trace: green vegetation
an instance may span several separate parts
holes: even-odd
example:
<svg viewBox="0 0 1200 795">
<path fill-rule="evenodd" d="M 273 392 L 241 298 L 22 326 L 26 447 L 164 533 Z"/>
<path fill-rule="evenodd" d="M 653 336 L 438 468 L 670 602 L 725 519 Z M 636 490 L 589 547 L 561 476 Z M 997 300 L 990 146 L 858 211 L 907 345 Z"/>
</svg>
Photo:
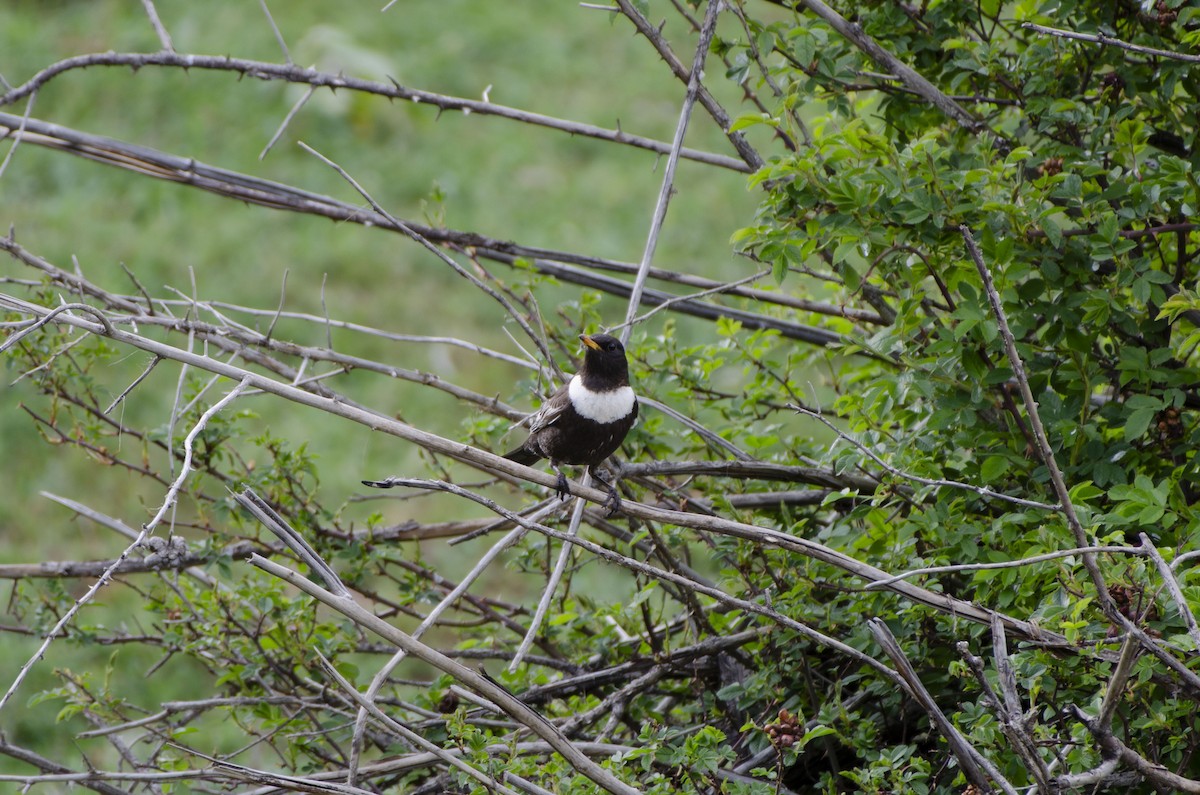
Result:
<svg viewBox="0 0 1200 795">
<path fill-rule="evenodd" d="M 46 308 L 87 301 L 126 337 L 56 322 L 22 334 L 23 311 L 9 312 L 6 403 L 0 426 L 5 443 L 2 564 L 115 559 L 128 540 L 37 495 L 48 490 L 136 528 L 160 511 L 169 483 L 184 470 L 183 437 L 197 429 L 180 501 L 154 533 L 186 540 L 109 585 L 71 623 L 0 714 L 0 776 L 50 774 L 12 749 L 33 749 L 67 768 L 162 772 L 162 789 L 245 786 L 225 767 L 212 783 L 165 774 L 208 767 L 208 756 L 270 773 L 346 781 L 382 792 L 486 791 L 462 769 L 427 760 L 392 719 L 516 792 L 525 779 L 558 794 L 633 787 L 645 793 L 1200 791 L 1195 715 L 1200 696 L 1200 590 L 1195 582 L 1200 384 L 1196 150 L 1197 60 L 1200 12 L 1179 2 L 837 3 L 837 10 L 735 2 L 720 15 L 703 82 L 732 118 L 723 132 L 697 103 L 686 146 L 731 157 L 742 134 L 764 165 L 739 171 L 682 159 L 649 288 L 685 293 L 763 273 L 752 290 L 698 298 L 724 316 L 700 319 L 677 304 L 636 325 L 628 344 L 635 388 L 677 414 L 647 406 L 622 450 L 624 512 L 586 511 L 577 546 L 564 545 L 570 503 L 509 546 L 452 607 L 442 601 L 513 525 L 450 545 L 495 517 L 482 503 L 556 507 L 554 494 L 477 452 L 511 447 L 513 420 L 549 388 L 545 353 L 570 372 L 578 333 L 621 322 L 625 295 L 553 268 L 613 279 L 610 261 L 639 262 L 667 157 L 593 138 L 384 96 L 392 85 L 493 102 L 670 142 L 685 91 L 646 38 L 657 29 L 688 65 L 708 5 L 620 3 L 622 11 L 476 3 L 338 14 L 308 2 L 272 9 L 295 64 L 381 82 L 379 90 L 318 89 L 262 161 L 258 155 L 314 77 L 295 69 L 290 83 L 226 69 L 97 66 L 66 72 L 38 88 L 29 123 L 53 122 L 370 208 L 345 180 L 298 142 L 339 163 L 389 214 L 419 225 L 485 292 L 379 218 L 331 220 L 234 201 L 227 196 L 87 162 L 27 137 L 0 177 L 0 208 L 14 228 L 2 292 Z M 531 724 L 479 701 L 452 667 L 406 658 L 370 696 L 382 712 L 355 734 L 357 709 L 321 658 L 364 693 L 395 647 L 243 560 L 250 550 L 307 574 L 312 568 L 233 501 L 251 488 L 328 560 L 360 605 L 409 633 L 447 607 L 422 641 L 489 676 L 551 722 Z M 161 46 L 139 3 L 0 8 L 0 72 L 14 89 L 56 59 L 88 52 L 153 52 Z M 199 9 L 158 3 L 177 51 L 283 63 L 272 29 L 256 6 Z M 95 577 L 23 577 L 12 575 L 0 688 Z M 454 483 L 478 501 L 412 488 L 365 495 L 360 480 L 395 475 Z M 320 321 L 323 316 L 394 334 L 446 336 L 526 360 L 530 367 L 443 343 L 396 341 Z M 604 767 L 602 774 L 532 745 L 549 724 Z M 236 383 L 214 360 L 270 379 L 202 420 Z M 533 611 L 563 548 L 565 571 L 539 627 Z M 112 413 L 105 409 L 145 371 L 157 343 L 172 347 Z M 537 628 L 529 656 L 509 670 L 527 628 Z M 79 733 L 142 721 L 114 735 Z M 181 369 L 185 350 L 212 356 Z M 148 785 L 114 778 L 120 793 Z"/>
</svg>

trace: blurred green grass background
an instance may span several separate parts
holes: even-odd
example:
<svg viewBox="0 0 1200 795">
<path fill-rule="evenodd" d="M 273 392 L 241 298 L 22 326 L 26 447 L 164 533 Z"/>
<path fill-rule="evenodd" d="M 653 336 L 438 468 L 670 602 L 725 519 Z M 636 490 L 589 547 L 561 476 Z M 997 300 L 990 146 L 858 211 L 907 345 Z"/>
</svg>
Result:
<svg viewBox="0 0 1200 795">
<path fill-rule="evenodd" d="M 529 244 L 636 262 L 640 258 L 661 178 L 662 159 L 650 153 L 515 123 L 345 93 L 316 95 L 263 161 L 258 156 L 304 88 L 199 70 L 94 68 L 61 76 L 37 92 L 34 117 L 358 202 L 342 178 L 296 145 L 301 140 L 339 163 L 395 215 L 416 220 L 442 212 L 447 226 Z M 23 144 L 0 179 L 0 219 L 28 249 L 65 268 L 76 258 L 85 276 L 110 290 L 134 292 L 122 262 L 157 296 L 165 284 L 198 297 L 273 310 L 286 272 L 288 310 L 321 313 L 321 282 L 331 317 L 403 333 L 449 334 L 513 353 L 500 307 L 467 286 L 432 256 L 394 234 L 246 205 Z M 269 4 L 295 63 L 440 92 L 491 101 L 670 141 L 684 90 L 626 21 L 570 3 L 402 2 L 381 15 L 378 4 L 339 5 L 296 0 Z M 100 469 L 76 448 L 45 444 L 18 403 L 42 410 L 46 402 L 9 366 L 2 380 L 0 562 L 111 558 L 124 541 L 38 496 L 44 490 L 81 500 L 136 527 L 161 503 L 162 492 L 116 468 Z M 16 86 L 55 60 L 87 52 L 157 50 L 159 45 L 140 2 L 18 0 L 0 5 L 0 75 Z M 743 175 L 684 161 L 654 264 L 720 278 L 750 272 L 729 254 L 728 235 L 751 219 L 756 202 Z M 362 491 L 359 479 L 422 469 L 414 448 L 291 404 L 255 398 L 245 404 L 260 415 L 257 424 L 317 454 L 323 502 L 336 507 Z M 57 642 L 0 720 L 13 741 L 65 759 L 78 757 L 73 734 L 90 726 L 78 718 L 55 725 L 53 703 L 27 707 L 29 696 L 54 684 L 54 667 L 101 671 L 115 652 L 114 677 L 132 686 L 155 661 L 153 651 L 84 649 Z M 160 0 L 155 5 L 179 51 L 281 61 L 279 46 L 257 3 L 205 4 Z M 514 386 L 525 373 L 446 347 L 390 343 L 334 330 L 335 348 L 411 368 L 430 370 L 465 386 L 528 407 L 528 394 Z M 358 400 L 454 437 L 470 409 L 426 388 L 354 374 L 336 384 Z M 162 396 L 173 392 L 178 370 L 161 366 L 121 410 L 154 426 L 167 422 Z M 84 623 L 131 626 L 142 620 L 136 595 L 118 585 L 85 611 Z M 150 680 L 147 701 L 209 696 L 181 660 Z M 686 143 L 725 154 L 731 148 L 699 109 Z M 35 644 L 13 642 L 11 634 L 0 662 L 0 685 L 6 687 Z M 147 362 L 123 350 L 111 365 L 114 396 Z M 324 328 L 281 322 L 276 335 L 323 345 Z M 418 499 L 407 504 L 422 519 L 463 505 Z M 557 309 L 546 300 L 575 301 L 581 291 L 567 286 L 540 293 L 547 316 Z M 620 321 L 625 301 L 607 296 L 600 304 L 606 323 Z M 670 25 L 665 31 L 687 60 L 693 39 Z M 1 274 L 30 279 L 33 273 L 6 259 Z M 737 90 L 719 86 L 727 107 L 738 113 Z M 451 557 L 473 561 L 486 540 Z M 388 506 L 367 503 L 393 520 L 404 519 Z M 519 593 L 537 584 L 504 583 Z M 0 772 L 16 764 L 0 757 Z"/>
</svg>

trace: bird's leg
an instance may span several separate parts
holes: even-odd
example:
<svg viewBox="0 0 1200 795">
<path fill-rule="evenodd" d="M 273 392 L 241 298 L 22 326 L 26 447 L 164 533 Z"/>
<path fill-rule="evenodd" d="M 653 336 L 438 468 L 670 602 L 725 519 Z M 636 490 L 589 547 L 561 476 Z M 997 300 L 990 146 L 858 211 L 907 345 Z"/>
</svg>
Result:
<svg viewBox="0 0 1200 795">
<path fill-rule="evenodd" d="M 551 465 L 557 475 L 556 486 L 556 491 L 559 496 L 560 500 L 565 500 L 570 495 L 568 481 L 564 473 L 556 462 L 551 461 Z"/>
<path fill-rule="evenodd" d="M 595 467 L 589 467 L 588 471 L 593 479 L 606 487 L 609 493 L 609 500 L 604 504 L 608 511 L 607 515 L 612 516 L 620 510 L 621 504 L 621 498 L 614 483 L 604 480 L 597 472 Z"/>
</svg>

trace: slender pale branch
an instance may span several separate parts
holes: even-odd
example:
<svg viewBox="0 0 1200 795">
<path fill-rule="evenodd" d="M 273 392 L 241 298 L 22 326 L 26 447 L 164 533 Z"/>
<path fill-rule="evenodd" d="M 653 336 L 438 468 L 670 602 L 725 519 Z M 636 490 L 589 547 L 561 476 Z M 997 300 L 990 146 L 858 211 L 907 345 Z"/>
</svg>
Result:
<svg viewBox="0 0 1200 795">
<path fill-rule="evenodd" d="M 456 603 L 466 594 L 473 583 L 505 552 L 521 540 L 527 532 L 527 528 L 518 526 L 494 543 L 476 562 L 472 568 L 439 602 L 425 617 L 411 635 L 414 640 L 418 640 L 437 623 L 442 614 Z M 365 697 L 368 701 L 375 699 L 379 691 L 386 683 L 392 672 L 407 656 L 407 650 L 401 648 L 376 672 L 368 686 Z M 367 711 L 360 706 L 352 742 L 349 780 L 353 782 L 357 774 Z M 541 513 L 534 513 L 535 518 L 552 510 L 555 506 L 546 506 Z"/>
<path fill-rule="evenodd" d="M 1053 489 L 1060 503 L 1062 513 L 1079 547 L 1090 547 L 1087 532 L 1078 517 L 1061 471 L 1040 418 L 1038 405 L 1034 397 L 999 295 L 987 266 L 969 228 L 964 225 L 959 227 L 970 255 L 981 277 L 984 289 L 997 322 L 1004 348 L 1025 406 L 1028 420 L 1036 441 L 1039 456 L 1047 468 Z M 1107 619 L 1135 637 L 1160 660 L 1173 670 L 1194 690 L 1200 691 L 1200 677 L 1177 659 L 1120 611 L 1109 590 L 1094 553 L 1083 552 L 1082 561 L 1096 591 L 1096 598 Z"/>
<path fill-rule="evenodd" d="M 170 36 L 162 22 L 159 16 L 152 0 L 142 0 L 143 7 L 155 32 L 159 39 L 162 46 L 165 51 L 174 52 L 175 49 Z"/>
<path fill-rule="evenodd" d="M 973 564 L 958 564 L 917 568 L 895 575 L 885 580 L 867 584 L 866 589 L 876 589 L 883 588 L 897 581 L 930 574 L 941 574 L 968 571 L 994 570 L 1023 567 L 1029 565 L 1089 553 L 1106 553 L 1142 556 L 1149 554 L 1144 547 L 1115 546 L 1094 546 L 1061 550 L 1007 561 Z"/>
<path fill-rule="evenodd" d="M 571 556 L 572 547 L 565 543 L 560 546 L 559 554 L 552 569 L 530 624 L 515 653 L 508 667 L 508 672 L 516 672 L 540 631 L 554 596 Z M 586 502 L 580 498 L 576 498 L 569 523 L 567 535 L 573 538 L 577 535 L 583 518 Z M 591 485 L 592 477 L 590 471 L 586 471 L 580 485 L 587 487 Z"/>
<path fill-rule="evenodd" d="M 101 66 L 143 68 L 156 66 L 192 70 L 226 71 L 263 80 L 275 80 L 334 90 L 355 91 L 391 99 L 401 99 L 443 110 L 455 110 L 482 116 L 495 116 L 576 135 L 632 146 L 660 154 L 669 154 L 670 145 L 648 138 L 578 122 L 571 121 L 484 101 L 461 98 L 405 87 L 396 82 L 386 83 L 326 73 L 310 68 L 222 56 L 212 56 L 161 51 L 154 53 L 98 53 L 75 56 L 47 66 L 25 82 L 0 96 L 0 106 L 10 105 L 31 94 L 50 81 L 68 72 Z M 744 172 L 753 170 L 747 163 L 732 157 L 685 148 L 680 155 L 698 162 Z"/>
<path fill-rule="evenodd" d="M 1111 46 L 1137 53 L 1192 63 L 1200 63 L 1200 55 L 1182 53 L 1130 43 L 1107 35 L 1102 31 L 1092 34 L 1060 29 L 1029 22 L 1023 22 L 1022 27 L 1028 30 L 1056 37 L 1098 44 L 1105 46 Z"/>
<path fill-rule="evenodd" d="M 793 410 L 817 420 L 871 459 L 875 463 L 894 476 L 928 486 L 957 488 L 973 492 L 982 497 L 1004 501 L 1027 507 L 1051 511 L 1059 511 L 1059 506 L 1004 494 L 985 487 L 954 480 L 926 478 L 909 473 L 894 467 L 857 440 L 847 434 L 819 413 L 798 405 L 789 405 Z"/>
<path fill-rule="evenodd" d="M 987 266 L 969 228 L 964 225 L 959 228 L 970 255 L 979 273 L 1002 339 L 1004 350 L 1014 374 L 1026 411 L 1028 420 L 1036 441 L 1038 454 L 1047 468 L 1053 489 L 1061 510 L 1075 538 L 1077 548 L 1091 547 L 1087 533 L 1077 515 L 1066 484 L 1040 417 L 1038 404 L 1034 397 L 999 295 Z M 1112 600 L 1094 554 L 1086 551 L 1081 557 L 1097 591 L 1097 599 L 1108 608 L 1106 612 L 1113 611 Z"/>
<path fill-rule="evenodd" d="M 541 351 L 545 359 L 549 360 L 551 356 L 540 334 L 532 328 L 524 316 L 505 295 L 455 260 L 419 231 L 390 213 L 341 166 L 302 142 L 302 147 L 332 168 L 356 190 L 370 205 L 375 212 L 387 219 L 391 225 L 416 242 L 483 293 L 501 305 L 509 316 L 518 324 Z"/>
<path fill-rule="evenodd" d="M 705 17 L 701 30 L 670 152 L 668 157 L 640 265 L 630 292 L 625 320 L 620 335 L 621 342 L 627 345 L 640 304 L 641 296 L 673 192 L 676 169 L 694 104 L 700 91 L 705 59 L 714 34 L 718 16 L 724 0 L 709 0 Z"/>
</svg>

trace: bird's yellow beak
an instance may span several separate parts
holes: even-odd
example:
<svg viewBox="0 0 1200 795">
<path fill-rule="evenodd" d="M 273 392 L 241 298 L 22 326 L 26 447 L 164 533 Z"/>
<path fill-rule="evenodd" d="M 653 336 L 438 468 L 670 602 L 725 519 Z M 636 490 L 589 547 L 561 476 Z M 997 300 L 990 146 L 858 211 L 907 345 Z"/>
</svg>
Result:
<svg viewBox="0 0 1200 795">
<path fill-rule="evenodd" d="M 585 334 L 581 334 L 579 338 L 585 346 L 594 350 L 601 350 L 601 346 L 591 337 Z"/>
</svg>

